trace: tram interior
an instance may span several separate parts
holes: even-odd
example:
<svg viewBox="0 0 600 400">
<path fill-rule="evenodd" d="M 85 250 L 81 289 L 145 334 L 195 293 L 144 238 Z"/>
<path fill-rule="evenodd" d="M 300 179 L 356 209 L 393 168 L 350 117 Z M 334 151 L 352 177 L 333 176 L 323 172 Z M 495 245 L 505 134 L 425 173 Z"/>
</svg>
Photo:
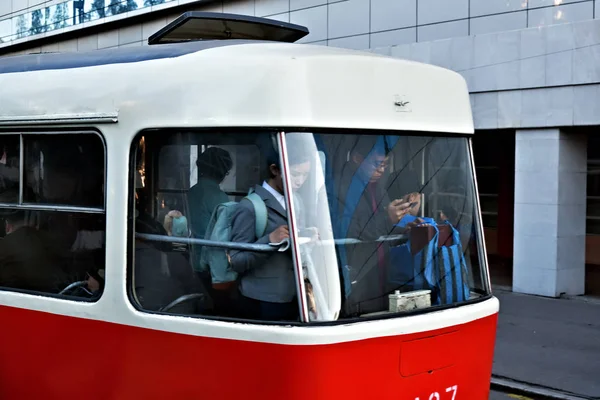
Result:
<svg viewBox="0 0 600 400">
<path fill-rule="evenodd" d="M 175 236 L 203 237 L 194 233 L 195 225 L 191 213 L 196 205 L 190 195 L 202 174 L 201 165 L 196 165 L 199 155 L 213 147 L 227 151 L 233 164 L 219 186 L 227 195 L 229 201 L 238 201 L 247 194 L 250 187 L 262 183 L 266 176 L 265 162 L 256 135 L 217 133 L 209 134 L 177 132 L 172 134 L 149 134 L 140 139 L 136 161 L 136 214 L 146 222 L 144 226 L 136 221 L 136 232 Z M 474 222 L 465 195 L 468 191 L 465 172 L 470 168 L 467 159 L 450 160 L 444 154 L 444 144 L 430 145 L 426 152 L 413 150 L 422 146 L 423 138 L 406 139 L 406 144 L 392 156 L 392 167 L 386 179 L 400 178 L 403 184 L 389 184 L 389 195 L 399 199 L 408 192 L 417 190 L 422 192 L 422 216 L 439 216 L 442 212 L 451 220 L 469 224 Z M 193 272 L 195 250 L 190 245 L 155 243 L 170 261 L 176 271 L 167 278 L 157 278 L 161 273 L 158 266 L 136 261 L 134 277 L 136 293 L 143 293 L 137 300 L 144 309 L 164 311 L 165 304 L 187 294 L 198 293 L 200 300 L 195 303 L 188 303 L 169 310 L 176 313 L 227 316 L 227 310 L 218 309 L 213 300 L 221 294 L 210 288 L 210 278 L 204 280 Z M 186 220 L 187 230 L 178 233 L 170 232 L 166 222 L 173 212 Z M 479 265 L 477 250 L 473 239 L 465 236 L 463 246 L 473 266 Z M 475 267 L 471 279 L 475 287 L 482 287 L 479 269 Z M 149 300 L 150 296 L 143 296 L 144 292 L 153 292 L 156 300 Z M 440 156 L 433 155 L 436 151 L 441 152 Z"/>
<path fill-rule="evenodd" d="M 198 219 L 206 221 L 211 211 L 192 216 L 196 205 L 190 191 L 203 189 L 197 184 L 204 176 L 202 169 L 211 169 L 215 160 L 207 160 L 197 166 L 198 156 L 212 147 L 224 150 L 231 159 L 230 169 L 219 186 L 226 196 L 219 201 L 239 201 L 247 194 L 250 187 L 261 183 L 266 175 L 256 135 L 224 134 L 207 136 L 190 132 L 171 135 L 146 135 L 140 139 L 136 156 L 135 209 L 136 218 L 135 232 L 142 233 L 203 238 L 203 233 L 194 232 L 199 223 L 194 224 Z M 134 297 L 144 309 L 154 311 L 167 311 L 175 313 L 208 315 L 215 314 L 222 316 L 228 311 L 214 309 L 213 297 L 220 295 L 210 288 L 210 278 L 195 272 L 193 266 L 199 256 L 202 247 L 176 243 L 156 243 L 136 241 L 135 253 L 138 259 L 135 263 L 134 278 Z M 159 250 L 168 267 L 168 274 L 139 257 L 145 253 L 149 259 L 156 257 L 151 255 L 154 250 Z M 185 220 L 185 228 L 177 232 L 171 216 L 174 212 Z M 172 301 L 187 295 L 198 295 L 195 300 L 171 307 Z M 168 225 L 167 220 L 171 222 L 172 230 Z"/>
<path fill-rule="evenodd" d="M 0 142 L 0 286 L 13 289 L 71 296 L 94 301 L 102 294 L 105 263 L 105 148 L 100 136 L 92 134 L 2 135 Z M 203 224 L 197 220 L 210 218 L 213 209 L 198 214 L 197 209 L 204 200 L 196 195 L 212 190 L 211 185 L 225 195 L 217 201 L 240 201 L 254 185 L 260 185 L 267 176 L 266 157 L 261 149 L 269 135 L 240 132 L 166 131 L 146 132 L 134 145 L 136 151 L 131 160 L 132 184 L 136 189 L 130 205 L 129 226 L 137 233 L 186 238 L 204 238 L 204 232 L 197 231 Z M 131 240 L 128 255 L 135 267 L 130 269 L 133 299 L 144 310 L 182 314 L 228 316 L 228 310 L 221 308 L 220 292 L 211 287 L 210 277 L 195 270 L 200 246 L 165 241 L 157 242 L 136 239 L 130 235 Z M 444 141 L 406 136 L 392 153 L 385 179 L 390 198 L 399 198 L 410 192 L 421 192 L 421 217 L 436 217 L 444 213 L 453 223 L 472 224 L 472 199 L 469 200 L 469 160 L 463 156 L 447 155 L 447 146 Z M 483 287 L 475 242 L 467 231 L 463 247 L 472 267 L 471 287 Z M 350 160 L 350 151 L 333 142 L 331 155 L 319 154 L 324 169 L 326 158 L 339 157 L 342 164 Z M 224 162 L 218 182 L 208 182 L 219 165 Z M 218 158 L 205 159 L 206 154 L 224 154 L 229 161 Z M 334 142 L 344 137 L 332 134 Z M 308 203 L 307 210 L 315 206 Z"/>
<path fill-rule="evenodd" d="M 104 148 L 101 138 L 95 134 L 83 135 L 32 135 L 3 135 L 0 144 L 0 276 L 0 286 L 22 290 L 94 298 L 101 293 L 103 284 L 105 249 L 104 243 L 105 227 L 104 204 Z M 87 289 L 87 282 L 93 279 L 92 290 Z M 78 284 L 64 291 L 72 282 Z"/>
</svg>

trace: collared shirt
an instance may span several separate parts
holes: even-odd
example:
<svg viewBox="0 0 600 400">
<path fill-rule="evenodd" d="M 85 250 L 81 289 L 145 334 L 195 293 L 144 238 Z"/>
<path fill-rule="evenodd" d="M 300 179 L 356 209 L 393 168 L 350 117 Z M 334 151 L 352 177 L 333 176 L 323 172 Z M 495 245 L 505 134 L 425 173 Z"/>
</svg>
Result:
<svg viewBox="0 0 600 400">
<path fill-rule="evenodd" d="M 277 191 L 273 188 L 265 181 L 264 181 L 262 185 L 263 188 L 270 192 L 281 205 L 284 210 L 286 209 L 286 205 L 285 201 L 284 196 Z"/>
</svg>

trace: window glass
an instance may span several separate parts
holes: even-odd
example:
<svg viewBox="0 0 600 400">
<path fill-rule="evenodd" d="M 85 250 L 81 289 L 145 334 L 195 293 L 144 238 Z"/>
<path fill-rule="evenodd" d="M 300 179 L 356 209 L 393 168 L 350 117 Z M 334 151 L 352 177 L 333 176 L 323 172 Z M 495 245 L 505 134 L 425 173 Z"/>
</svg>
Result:
<svg viewBox="0 0 600 400">
<path fill-rule="evenodd" d="M 0 159 L 0 173 L 3 179 L 1 194 L 9 199 L 0 203 L 0 287 L 93 300 L 99 298 L 104 288 L 105 240 L 104 191 L 104 147 L 101 139 L 95 134 L 78 134 L 16 135 L 0 135 L 4 153 Z M 23 171 L 19 171 L 20 161 L 19 143 L 23 143 L 25 157 Z M 23 192 L 23 201 L 19 200 L 18 192 Z M 24 176 L 24 182 L 19 181 L 19 176 Z M 47 204 L 52 204 L 51 211 Z"/>
<path fill-rule="evenodd" d="M 273 136 L 266 133 L 185 132 L 168 133 L 142 135 L 135 143 L 135 159 L 131 161 L 135 165 L 134 220 L 135 239 L 132 251 L 132 291 L 134 300 L 138 306 L 147 311 L 227 317 L 273 320 L 288 319 L 297 320 L 298 310 L 291 251 L 276 251 L 279 247 L 271 244 L 270 232 L 281 226 L 287 226 L 287 213 L 277 199 L 261 185 L 270 178 L 268 162 L 279 168 L 278 155 L 273 145 Z M 260 218 L 265 224 L 263 230 L 256 230 L 257 216 L 250 200 L 244 199 L 251 189 L 256 190 L 259 195 L 269 199 L 262 202 L 267 212 Z M 250 245 L 247 249 L 207 246 L 213 242 Z M 280 170 L 276 170 L 278 177 L 271 190 L 283 199 Z M 272 307 L 263 313 L 261 309 L 262 300 Z"/>
<path fill-rule="evenodd" d="M 147 133 L 135 141 L 132 196 L 135 201 L 130 269 L 133 301 L 146 311 L 273 321 L 300 321 L 299 304 L 308 306 L 309 321 L 327 321 L 411 310 L 401 299 L 417 296 L 416 308 L 461 303 L 488 293 L 487 278 L 481 273 L 477 241 L 475 193 L 467 139 L 336 133 L 287 133 L 288 176 L 282 175 L 275 134 L 253 132 L 239 133 L 200 131 L 171 134 L 164 132 Z M 299 303 L 296 286 L 295 264 L 300 269 L 303 290 Z M 288 223 L 288 201 L 292 202 L 296 223 L 292 232 Z M 299 246 L 295 261 L 290 246 L 290 234 Z M 160 177 L 175 177 L 171 184 L 162 186 Z M 292 198 L 284 199 L 285 186 Z"/>
<path fill-rule="evenodd" d="M 100 137 L 92 134 L 86 135 L 77 135 L 77 140 L 73 140 L 73 135 L 24 135 L 25 157 L 25 170 L 24 176 L 25 182 L 24 203 L 63 205 L 96 208 L 103 208 L 104 200 L 104 147 Z"/>
<path fill-rule="evenodd" d="M 189 190 L 191 180 L 190 177 L 192 172 L 191 167 L 192 163 L 190 146 L 182 145 L 168 145 L 161 148 L 158 157 L 159 166 L 158 171 L 158 185 L 160 190 Z"/>
<path fill-rule="evenodd" d="M 0 43 L 6 43 L 17 39 L 40 34 L 67 27 L 81 24 L 101 18 L 119 15 L 127 12 L 150 7 L 154 5 L 172 2 L 175 0 L 69 0 L 46 7 L 26 12 L 11 18 L 6 18 L 6 15 L 0 15 L 4 19 L 0 21 Z M 23 11 L 15 9 L 14 12 Z"/>
<path fill-rule="evenodd" d="M 335 278 L 341 277 L 341 318 L 375 315 L 392 311 L 408 311 L 418 304 L 418 308 L 463 302 L 486 293 L 483 275 L 479 269 L 476 235 L 476 202 L 467 138 L 412 137 L 392 135 L 323 134 L 315 133 L 290 133 L 288 148 L 292 191 L 295 195 L 294 204 L 300 235 L 300 258 L 311 286 L 306 290 L 308 307 L 319 311 L 332 312 L 336 304 L 332 297 L 336 287 Z M 315 175 L 318 150 L 325 155 L 325 184 L 317 182 Z M 336 260 L 333 243 L 337 253 L 336 274 L 329 269 Z M 396 289 L 400 291 L 400 298 L 414 300 L 404 302 L 394 297 Z"/>
<path fill-rule="evenodd" d="M 0 287 L 53 294 L 60 294 L 94 299 L 100 296 L 104 281 L 105 220 L 103 215 L 88 214 L 73 212 L 53 212 L 32 210 L 0 209 L 0 220 L 4 231 L 0 243 Z"/>
<path fill-rule="evenodd" d="M 12 32 L 12 24 L 10 19 L 7 19 L 0 21 L 0 43 L 8 42 L 11 38 Z"/>
<path fill-rule="evenodd" d="M 0 204 L 5 203 L 17 203 L 19 195 L 19 144 L 20 140 L 18 135 L 2 135 L 0 138 Z"/>
</svg>

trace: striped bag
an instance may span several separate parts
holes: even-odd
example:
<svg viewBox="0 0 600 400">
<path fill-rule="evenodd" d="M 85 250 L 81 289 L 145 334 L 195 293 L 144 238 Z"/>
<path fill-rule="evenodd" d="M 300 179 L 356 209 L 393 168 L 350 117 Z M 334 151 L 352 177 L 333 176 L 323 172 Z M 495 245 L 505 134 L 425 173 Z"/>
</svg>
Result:
<svg viewBox="0 0 600 400">
<path fill-rule="evenodd" d="M 431 305 L 442 305 L 451 304 L 467 300 L 470 294 L 466 261 L 464 257 L 458 231 L 448 221 L 439 226 L 432 218 L 420 218 L 428 225 L 427 229 L 433 232 L 430 239 L 416 249 L 414 245 L 415 239 L 423 243 L 422 239 L 413 237 L 414 231 L 424 226 L 412 229 L 411 236 L 407 242 L 390 250 L 390 257 L 389 281 L 401 290 L 432 290 Z M 440 240 L 440 230 L 446 226 L 449 228 L 451 233 L 451 240 Z M 403 219 L 401 226 L 413 221 Z"/>
</svg>

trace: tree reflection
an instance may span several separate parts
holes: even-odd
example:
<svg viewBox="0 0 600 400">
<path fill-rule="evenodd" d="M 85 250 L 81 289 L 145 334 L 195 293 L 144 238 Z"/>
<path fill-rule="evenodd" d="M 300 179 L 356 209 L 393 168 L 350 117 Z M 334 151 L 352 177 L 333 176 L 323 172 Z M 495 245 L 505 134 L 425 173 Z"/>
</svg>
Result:
<svg viewBox="0 0 600 400">
<path fill-rule="evenodd" d="M 34 11 L 0 21 L 4 28 L 0 30 L 0 43 L 6 43 L 17 39 L 63 28 L 68 26 L 81 24 L 85 22 L 121 14 L 131 11 L 159 4 L 168 3 L 175 0 L 72 0 L 47 7 L 43 7 Z"/>
<path fill-rule="evenodd" d="M 67 3 L 57 4 L 56 6 L 54 14 L 52 18 L 53 26 L 54 29 L 60 29 L 69 25 L 67 21 L 69 17 Z"/>
<path fill-rule="evenodd" d="M 32 14 L 32 23 L 31 27 L 29 31 L 31 35 L 38 34 L 43 32 L 42 15 L 42 10 L 34 10 Z"/>
<path fill-rule="evenodd" d="M 103 0 L 93 0 L 92 5 L 92 12 L 95 12 L 98 16 L 98 18 L 103 18 L 106 16 L 105 5 L 105 1 Z"/>
<path fill-rule="evenodd" d="M 27 32 L 27 26 L 26 22 L 25 15 L 20 15 L 17 17 L 16 28 L 17 26 L 16 35 L 18 39 L 25 37 Z"/>
</svg>

